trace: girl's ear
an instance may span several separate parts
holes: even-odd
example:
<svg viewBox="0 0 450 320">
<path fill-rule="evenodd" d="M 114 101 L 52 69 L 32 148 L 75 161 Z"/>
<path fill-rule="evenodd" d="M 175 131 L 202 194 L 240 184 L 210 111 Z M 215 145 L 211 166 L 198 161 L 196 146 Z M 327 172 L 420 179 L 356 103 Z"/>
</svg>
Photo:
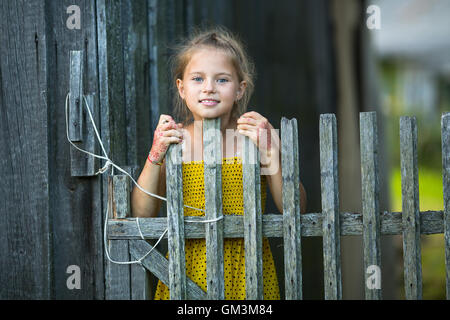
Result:
<svg viewBox="0 0 450 320">
<path fill-rule="evenodd" d="M 176 83 L 180 97 L 184 100 L 185 98 L 183 82 L 181 79 L 177 79 L 176 82 Z"/>
<path fill-rule="evenodd" d="M 239 88 L 237 92 L 237 100 L 240 100 L 243 96 L 245 92 L 246 86 L 247 88 L 247 83 L 245 81 L 241 81 L 239 85 Z"/>
</svg>

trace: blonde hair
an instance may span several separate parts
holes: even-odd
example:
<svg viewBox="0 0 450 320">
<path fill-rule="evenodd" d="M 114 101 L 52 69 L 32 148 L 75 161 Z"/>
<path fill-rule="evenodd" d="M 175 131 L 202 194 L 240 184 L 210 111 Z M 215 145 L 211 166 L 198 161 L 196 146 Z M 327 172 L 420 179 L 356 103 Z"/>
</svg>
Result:
<svg viewBox="0 0 450 320">
<path fill-rule="evenodd" d="M 222 50 L 230 55 L 238 77 L 239 82 L 246 81 L 246 88 L 242 97 L 233 106 L 231 116 L 233 118 L 237 118 L 246 111 L 249 100 L 254 90 L 254 83 L 256 76 L 254 65 L 247 54 L 243 44 L 237 36 L 231 33 L 221 26 L 217 26 L 206 30 L 197 29 L 193 31 L 192 34 L 179 45 L 174 48 L 174 53 L 171 58 L 173 94 L 174 111 L 176 119 L 186 125 L 193 120 L 192 114 L 179 94 L 176 85 L 177 79 L 183 79 L 184 72 L 189 62 L 196 50 L 207 48 L 213 48 Z"/>
</svg>

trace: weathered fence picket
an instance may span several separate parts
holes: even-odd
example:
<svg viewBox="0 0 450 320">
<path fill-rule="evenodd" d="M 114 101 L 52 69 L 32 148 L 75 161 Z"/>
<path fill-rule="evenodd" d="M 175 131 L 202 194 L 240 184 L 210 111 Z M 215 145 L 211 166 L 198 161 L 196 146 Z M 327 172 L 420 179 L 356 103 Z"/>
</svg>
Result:
<svg viewBox="0 0 450 320">
<path fill-rule="evenodd" d="M 167 218 L 139 218 L 140 233 L 136 224 L 136 219 L 128 218 L 129 200 L 126 179 L 118 177 L 110 183 L 114 213 L 108 224 L 108 240 L 129 245 L 128 251 L 136 260 L 144 255 L 153 247 L 141 239 L 141 231 L 145 239 L 157 239 L 168 228 L 169 260 L 155 250 L 142 259 L 142 265 L 170 287 L 172 299 L 224 299 L 223 264 L 223 238 L 244 238 L 246 266 L 246 299 L 263 299 L 262 254 L 262 237 L 284 237 L 286 299 L 302 299 L 302 274 L 301 237 L 323 236 L 325 299 L 342 299 L 342 289 L 340 251 L 340 236 L 362 235 L 364 244 L 365 292 L 366 299 L 382 299 L 381 279 L 368 278 L 371 272 L 381 272 L 380 239 L 382 235 L 403 235 L 404 247 L 405 291 L 407 299 L 422 299 L 420 235 L 444 233 L 447 280 L 447 298 L 449 297 L 450 221 L 449 215 L 450 201 L 450 112 L 442 116 L 442 135 L 444 202 L 444 211 L 419 212 L 417 150 L 417 130 L 415 118 L 401 117 L 400 124 L 402 189 L 402 212 L 379 212 L 378 143 L 376 114 L 372 112 L 360 113 L 361 178 L 362 188 L 362 213 L 339 212 L 336 117 L 332 114 L 320 115 L 320 147 L 322 202 L 322 212 L 300 214 L 298 143 L 297 121 L 283 118 L 281 122 L 281 159 L 283 183 L 283 215 L 267 213 L 261 216 L 259 151 L 249 138 L 243 140 L 243 181 L 244 215 L 227 215 L 222 217 L 221 178 L 221 155 L 220 125 L 219 119 L 204 122 L 205 217 L 189 217 L 189 223 L 185 223 L 182 194 L 181 145 L 170 146 L 167 156 Z M 207 238 L 207 293 L 186 276 L 185 268 L 184 239 Z M 129 294 L 126 288 L 114 289 L 130 282 L 130 273 L 118 274 L 118 270 L 107 275 L 115 278 L 109 280 L 110 292 Z M 125 259 L 126 247 L 115 246 L 117 255 Z M 143 287 L 136 286 L 131 293 L 132 297 L 138 296 Z M 206 220 L 214 220 L 207 223 L 194 223 Z"/>
<path fill-rule="evenodd" d="M 169 282 L 170 296 L 171 300 L 175 300 L 186 299 L 186 282 L 185 259 L 185 249 L 183 197 L 182 174 L 182 152 L 181 145 L 174 145 L 168 150 L 166 158 L 167 181 L 166 185 L 167 203 L 168 246 L 169 258 Z"/>
<path fill-rule="evenodd" d="M 362 201 L 363 227 L 363 237 L 365 281 L 365 298 L 368 300 L 379 300 L 382 298 L 381 291 L 381 283 L 368 285 L 366 281 L 370 281 L 368 272 L 373 273 L 381 269 L 381 262 L 380 239 L 381 238 L 379 208 L 379 185 L 378 162 L 378 142 L 376 112 L 360 113 L 360 141 L 361 163 Z M 377 279 L 375 281 L 379 281 L 382 279 Z"/>
<path fill-rule="evenodd" d="M 262 225 L 261 202 L 261 185 L 260 180 L 259 153 L 255 145 L 248 137 L 244 137 L 243 146 L 243 157 L 242 161 L 243 179 L 244 222 L 244 237 L 245 259 L 246 295 L 247 300 L 259 300 L 263 299 L 263 273 L 262 250 Z"/>
<path fill-rule="evenodd" d="M 334 114 L 324 114 L 320 116 L 320 157 L 321 179 L 322 210 L 323 216 L 323 222 L 322 226 L 323 232 L 323 247 L 325 299 L 332 299 L 334 300 L 342 298 L 341 272 L 340 251 L 340 230 L 338 178 L 337 143 L 337 128 L 336 119 Z"/>
<path fill-rule="evenodd" d="M 123 175 L 114 175 L 108 177 L 109 207 L 112 210 L 108 213 L 110 218 L 119 219 L 124 219 L 129 217 L 130 209 L 130 193 L 128 176 Z M 129 299 L 131 294 L 129 265 L 126 265 L 109 263 L 106 267 L 106 298 L 111 300 L 122 299 Z M 129 242 L 125 241 L 109 240 L 107 244 L 110 255 L 119 261 L 127 261 L 129 258 Z"/>
<path fill-rule="evenodd" d="M 404 281 L 405 293 L 407 299 L 422 299 L 422 282 L 421 259 L 420 228 L 419 190 L 417 156 L 417 130 L 416 119 L 413 117 L 400 117 L 400 151 L 401 169 L 402 191 L 402 201 L 403 223 L 404 227 L 403 234 Z"/>
<path fill-rule="evenodd" d="M 299 185 L 299 174 L 298 135 L 296 119 L 289 120 L 282 117 L 281 126 L 282 165 L 283 193 L 283 231 L 285 278 L 285 296 L 287 300 L 298 300 L 302 299 L 302 270 L 301 239 L 302 235 L 301 230 L 300 204 Z"/>
<path fill-rule="evenodd" d="M 204 168 L 205 211 L 205 219 L 210 220 L 214 220 L 219 218 L 223 215 L 222 208 L 222 161 L 220 125 L 220 119 L 203 120 L 203 146 Z M 220 220 L 206 224 L 206 245 L 207 293 L 208 299 L 224 299 L 225 295 L 224 280 L 224 271 L 223 232 L 223 221 Z"/>
<path fill-rule="evenodd" d="M 446 272 L 446 296 L 447 300 L 450 300 L 450 113 L 446 113 L 442 115 L 441 122 L 442 155 L 443 177 L 443 189 L 444 211 L 444 234 L 445 250 Z"/>
</svg>

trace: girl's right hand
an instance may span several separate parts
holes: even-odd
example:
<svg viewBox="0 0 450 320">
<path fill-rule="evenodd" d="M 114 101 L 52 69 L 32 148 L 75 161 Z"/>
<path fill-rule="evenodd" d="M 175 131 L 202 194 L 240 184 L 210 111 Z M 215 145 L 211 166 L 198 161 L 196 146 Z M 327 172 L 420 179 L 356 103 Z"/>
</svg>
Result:
<svg viewBox="0 0 450 320">
<path fill-rule="evenodd" d="M 170 144 L 175 143 L 181 143 L 183 140 L 182 123 L 176 124 L 171 116 L 162 114 L 160 117 L 157 127 L 154 133 L 154 137 L 152 147 L 148 158 L 151 162 L 160 163 L 164 158 L 168 148 Z"/>
</svg>

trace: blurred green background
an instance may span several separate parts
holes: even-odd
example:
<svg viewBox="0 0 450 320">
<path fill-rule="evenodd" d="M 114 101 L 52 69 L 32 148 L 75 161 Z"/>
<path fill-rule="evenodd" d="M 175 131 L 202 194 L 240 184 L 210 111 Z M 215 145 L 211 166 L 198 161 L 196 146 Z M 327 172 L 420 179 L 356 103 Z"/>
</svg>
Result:
<svg viewBox="0 0 450 320">
<path fill-rule="evenodd" d="M 381 14 L 381 28 L 374 33 L 374 43 L 377 54 L 377 67 L 381 101 L 380 105 L 385 131 L 390 172 L 389 177 L 391 211 L 400 212 L 402 208 L 399 143 L 399 121 L 401 116 L 415 116 L 417 120 L 418 138 L 419 190 L 420 211 L 434 211 L 443 210 L 442 156 L 441 149 L 441 115 L 450 111 L 450 21 L 448 17 L 450 10 L 450 1 L 446 0 L 376 0 L 370 2 L 379 6 Z M 445 251 L 443 234 L 436 235 L 425 235 L 421 237 L 423 292 L 423 299 L 446 299 Z M 398 297 L 404 299 L 402 236 L 398 236 L 395 243 L 398 264 L 396 273 L 397 279 Z"/>
<path fill-rule="evenodd" d="M 419 193 L 420 203 L 420 211 L 431 211 L 443 210 L 443 191 L 441 141 L 441 114 L 450 110 L 450 81 L 446 78 L 429 72 L 415 63 L 389 59 L 380 59 L 379 68 L 382 90 L 382 104 L 388 147 L 390 174 L 390 186 L 391 211 L 402 212 L 399 133 L 399 122 L 401 116 L 415 116 L 417 120 L 418 134 Z M 445 299 L 445 268 L 444 237 L 442 233 L 435 235 L 425 235 L 421 237 L 422 255 L 423 299 Z M 403 263 L 399 264 L 398 294 L 401 299 L 405 298 L 403 283 Z M 403 262 L 402 241 L 400 236 L 396 244 L 399 261 Z"/>
</svg>

